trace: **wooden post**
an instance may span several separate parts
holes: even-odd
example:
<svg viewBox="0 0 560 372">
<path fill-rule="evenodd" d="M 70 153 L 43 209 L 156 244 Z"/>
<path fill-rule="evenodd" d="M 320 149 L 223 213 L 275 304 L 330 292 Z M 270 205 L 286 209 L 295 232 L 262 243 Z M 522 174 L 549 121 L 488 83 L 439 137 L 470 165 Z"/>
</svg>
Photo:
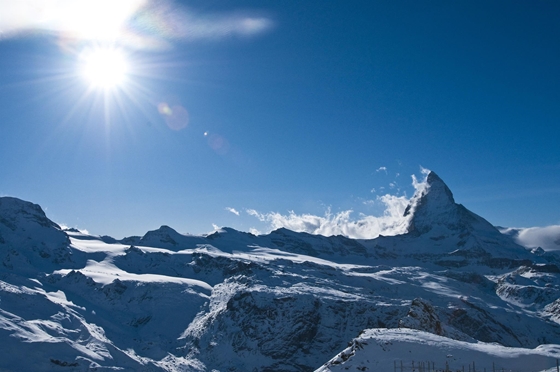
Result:
<svg viewBox="0 0 560 372">
<path fill-rule="evenodd" d="M 560 368 L 559 361 L 558 359 L 556 360 L 557 364 L 557 372 L 560 372 Z"/>
</svg>

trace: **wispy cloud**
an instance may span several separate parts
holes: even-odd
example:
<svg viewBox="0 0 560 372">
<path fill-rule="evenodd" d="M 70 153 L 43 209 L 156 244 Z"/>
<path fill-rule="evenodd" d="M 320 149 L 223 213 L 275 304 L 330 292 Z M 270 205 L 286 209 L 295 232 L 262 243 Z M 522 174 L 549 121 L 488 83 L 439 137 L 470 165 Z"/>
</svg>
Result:
<svg viewBox="0 0 560 372">
<path fill-rule="evenodd" d="M 239 211 L 238 211 L 235 209 L 230 207 L 226 207 L 225 209 L 230 212 L 238 216 L 240 215 Z"/>
<path fill-rule="evenodd" d="M 514 236 L 517 243 L 528 248 L 533 248 L 540 247 L 547 251 L 560 250 L 560 225 L 553 225 L 549 226 L 543 227 L 519 228 L 510 228 L 501 230 L 503 233 Z"/>
<path fill-rule="evenodd" d="M 11 37 L 24 33 L 41 31 L 55 34 L 66 40 L 103 40 L 141 49 L 167 49 L 176 41 L 214 40 L 232 36 L 247 37 L 262 33 L 272 28 L 274 23 L 271 18 L 261 14 L 246 12 L 200 13 L 171 0 L 54 0 L 50 1 L 38 0 L 0 0 L 0 37 Z"/>
<path fill-rule="evenodd" d="M 196 13 L 184 7 L 170 4 L 164 6 L 160 3 L 156 3 L 149 9 L 152 13 L 148 17 L 153 17 L 167 24 L 164 35 L 172 37 L 191 40 L 202 39 L 220 38 L 234 35 L 249 36 L 260 33 L 268 29 L 272 26 L 272 21 L 268 18 L 261 16 L 244 13 L 216 14 L 205 15 Z"/>
<path fill-rule="evenodd" d="M 66 230 L 76 230 L 81 233 L 85 235 L 89 235 L 89 231 L 86 229 L 81 229 L 75 228 L 77 227 L 72 228 L 65 224 L 58 224 L 63 231 Z"/>
<path fill-rule="evenodd" d="M 412 177 L 412 184 L 416 191 L 419 192 L 423 191 L 427 186 L 426 179 L 427 176 L 430 172 L 430 170 L 426 168 L 422 167 L 420 167 L 420 171 L 424 177 L 420 182 L 414 174 L 410 177 Z"/>
<path fill-rule="evenodd" d="M 385 172 L 383 173 L 387 174 L 387 168 L 384 166 L 379 167 L 377 170 L 376 168 L 376 172 Z"/>
</svg>

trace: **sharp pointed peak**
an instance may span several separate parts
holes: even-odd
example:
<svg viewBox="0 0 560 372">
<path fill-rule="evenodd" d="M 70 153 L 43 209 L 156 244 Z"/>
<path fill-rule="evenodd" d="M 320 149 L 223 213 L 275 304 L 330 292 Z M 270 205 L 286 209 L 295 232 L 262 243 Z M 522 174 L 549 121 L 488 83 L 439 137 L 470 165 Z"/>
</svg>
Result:
<svg viewBox="0 0 560 372">
<path fill-rule="evenodd" d="M 416 210 L 439 206 L 440 207 L 451 205 L 455 205 L 455 201 L 452 192 L 442 179 L 433 171 L 429 171 L 424 181 L 422 182 L 415 183 L 416 191 L 404 213 L 404 215 L 415 214 Z"/>
<path fill-rule="evenodd" d="M 481 230 L 490 231 L 493 233 L 497 231 L 488 221 L 470 211 L 460 204 L 456 203 L 452 192 L 442 179 L 434 171 L 428 171 L 424 181 L 415 184 L 416 191 L 405 211 L 404 216 L 409 218 L 408 233 L 423 234 L 432 230 L 434 227 L 439 226 L 453 231 L 462 230 Z"/>
<path fill-rule="evenodd" d="M 416 184 L 416 191 L 404 213 L 405 216 L 410 216 L 409 228 L 409 232 L 416 232 L 423 233 L 431 230 L 434 225 L 455 225 L 459 217 L 458 212 L 459 205 L 455 203 L 452 192 L 442 179 L 433 171 L 429 171 L 426 176 L 425 180 Z"/>
<path fill-rule="evenodd" d="M 427 176 L 426 180 L 427 188 L 425 195 L 430 195 L 435 196 L 436 193 L 438 198 L 443 198 L 447 202 L 454 204 L 455 202 L 453 195 L 451 191 L 444 181 L 435 173 L 435 172 L 431 171 Z"/>
</svg>

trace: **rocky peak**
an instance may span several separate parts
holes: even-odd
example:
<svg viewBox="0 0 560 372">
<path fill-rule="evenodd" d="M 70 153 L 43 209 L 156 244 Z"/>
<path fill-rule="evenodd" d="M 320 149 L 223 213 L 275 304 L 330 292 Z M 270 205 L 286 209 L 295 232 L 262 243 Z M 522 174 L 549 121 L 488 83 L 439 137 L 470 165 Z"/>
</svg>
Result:
<svg viewBox="0 0 560 372">
<path fill-rule="evenodd" d="M 476 229 L 490 230 L 495 231 L 494 227 L 484 219 L 469 211 L 463 206 L 455 202 L 452 192 L 444 182 L 435 172 L 431 171 L 428 175 L 424 185 L 418 188 L 405 211 L 404 216 L 410 216 L 408 231 L 410 233 L 423 234 L 430 231 L 436 227 L 440 227 L 455 231 L 460 230 L 472 230 L 476 228 L 472 224 L 477 224 Z"/>
<path fill-rule="evenodd" d="M 46 217 L 44 212 L 39 205 L 16 198 L 12 197 L 0 197 L 0 223 L 12 231 L 15 231 L 17 227 L 25 225 L 37 226 L 36 225 L 48 228 L 53 227 L 60 230 L 60 227 L 55 223 Z"/>
<path fill-rule="evenodd" d="M 39 205 L 11 197 L 0 197 L 0 271 L 7 270 L 13 273 L 32 273 L 38 271 L 44 271 L 53 270 L 63 264 L 71 265 L 71 253 L 69 247 L 70 241 L 66 233 L 55 223 L 46 217 L 44 212 Z"/>
<path fill-rule="evenodd" d="M 170 227 L 166 225 L 162 225 L 161 227 L 155 230 L 148 231 L 142 238 L 139 243 L 141 245 L 160 244 L 156 246 L 160 247 L 162 243 L 164 248 L 168 248 L 177 246 L 179 244 L 178 240 L 181 240 L 181 235 L 177 231 Z"/>
</svg>

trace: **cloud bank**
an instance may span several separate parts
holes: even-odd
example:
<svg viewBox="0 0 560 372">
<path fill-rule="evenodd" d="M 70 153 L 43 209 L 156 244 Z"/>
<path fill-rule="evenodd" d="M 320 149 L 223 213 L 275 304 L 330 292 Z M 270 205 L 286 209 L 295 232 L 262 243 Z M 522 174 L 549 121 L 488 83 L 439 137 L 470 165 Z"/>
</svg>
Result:
<svg viewBox="0 0 560 372">
<path fill-rule="evenodd" d="M 371 239 L 383 235 L 396 235 L 406 233 L 410 216 L 404 217 L 404 212 L 411 199 L 404 196 L 399 196 L 387 194 L 382 196 L 378 196 L 374 202 L 381 202 L 386 208 L 381 216 L 376 216 L 360 214 L 357 219 L 352 218 L 353 210 L 348 210 L 332 214 L 329 208 L 322 217 L 310 214 L 297 214 L 291 210 L 288 214 L 282 214 L 277 212 L 261 213 L 253 209 L 247 209 L 246 213 L 257 218 L 262 222 L 267 222 L 271 231 L 280 228 L 286 228 L 293 231 L 327 236 L 340 235 L 356 239 Z M 413 176 L 413 184 L 417 191 L 425 187 L 426 179 L 419 181 Z"/>
<path fill-rule="evenodd" d="M 519 228 L 508 228 L 500 230 L 502 233 L 513 236 L 518 244 L 528 248 L 533 248 L 540 247 L 546 251 L 560 250 L 560 225 L 553 225 L 549 226 L 543 227 Z"/>
</svg>

